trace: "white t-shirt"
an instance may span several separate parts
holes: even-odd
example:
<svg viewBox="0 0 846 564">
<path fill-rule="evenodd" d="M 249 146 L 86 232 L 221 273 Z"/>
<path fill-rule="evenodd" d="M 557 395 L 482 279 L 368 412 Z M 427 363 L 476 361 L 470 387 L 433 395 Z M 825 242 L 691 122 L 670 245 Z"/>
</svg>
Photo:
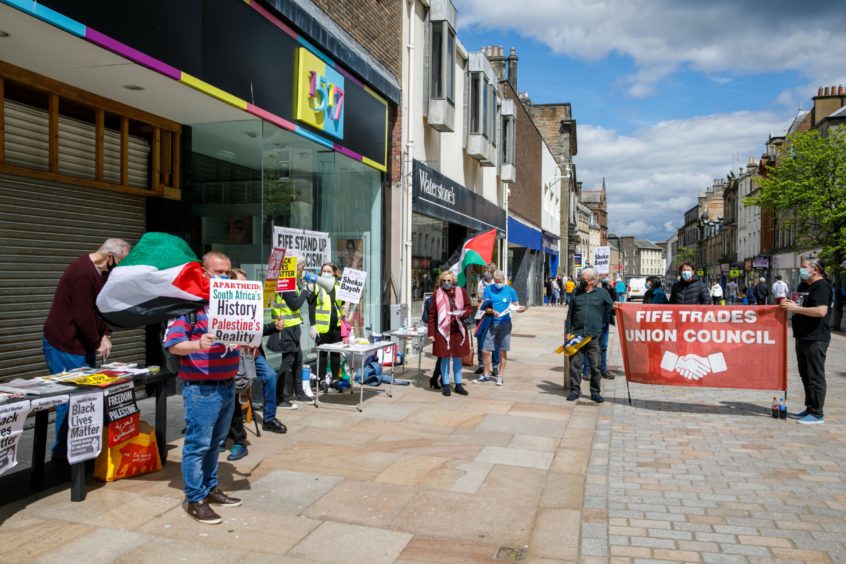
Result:
<svg viewBox="0 0 846 564">
<path fill-rule="evenodd" d="M 723 292 L 722 288 L 719 284 L 715 284 L 711 289 L 711 296 L 715 298 L 722 298 L 723 296 Z"/>
</svg>

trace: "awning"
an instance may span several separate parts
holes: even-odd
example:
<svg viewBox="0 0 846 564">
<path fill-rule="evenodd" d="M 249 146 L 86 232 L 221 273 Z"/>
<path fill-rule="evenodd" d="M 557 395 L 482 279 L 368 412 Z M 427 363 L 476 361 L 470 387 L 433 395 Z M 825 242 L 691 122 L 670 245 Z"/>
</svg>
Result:
<svg viewBox="0 0 846 564">
<path fill-rule="evenodd" d="M 508 240 L 509 244 L 514 244 L 538 251 L 543 251 L 543 239 L 541 230 L 535 227 L 523 223 L 509 215 L 508 220 Z"/>
</svg>

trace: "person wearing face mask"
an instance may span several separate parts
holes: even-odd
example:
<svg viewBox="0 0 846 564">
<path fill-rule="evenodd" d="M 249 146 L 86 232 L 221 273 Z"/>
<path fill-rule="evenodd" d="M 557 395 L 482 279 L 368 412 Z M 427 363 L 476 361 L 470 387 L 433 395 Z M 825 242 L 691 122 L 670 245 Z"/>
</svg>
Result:
<svg viewBox="0 0 846 564">
<path fill-rule="evenodd" d="M 565 325 L 565 333 L 568 340 L 573 336 L 592 337 L 570 360 L 570 391 L 567 401 L 576 401 L 581 395 L 581 386 L 583 367 L 587 356 L 589 355 L 591 370 L 590 385 L 591 399 L 598 404 L 604 401 L 601 395 L 601 337 L 605 320 L 613 313 L 614 304 L 609 293 L 602 287 L 596 285 L 596 271 L 592 268 L 584 268 L 580 275 L 579 289 L 573 296 Z"/>
<path fill-rule="evenodd" d="M 647 290 L 644 295 L 643 304 L 654 304 L 658 305 L 663 304 L 667 304 L 669 301 L 663 289 L 661 278 L 657 276 L 651 276 L 647 278 L 646 285 Z"/>
<path fill-rule="evenodd" d="M 316 292 L 309 301 L 309 311 L 313 324 L 310 331 L 312 339 L 319 345 L 341 342 L 341 322 L 344 317 L 343 309 L 344 303 L 336 298 L 339 286 L 336 275 L 338 267 L 329 261 L 322 265 L 320 276 L 334 283 L 334 287 L 328 292 L 318 285 Z M 331 367 L 332 383 L 337 382 L 340 376 L 340 354 L 334 353 L 330 354 L 325 351 L 320 351 L 318 365 L 325 368 L 327 364 Z M 319 374 L 317 379 L 322 380 Z"/>
<path fill-rule="evenodd" d="M 496 270 L 493 274 L 494 284 L 488 287 L 483 297 L 483 302 L 489 301 L 491 306 L 486 308 L 485 312 L 493 317 L 483 344 L 483 354 L 484 374 L 473 382 L 479 383 L 492 382 L 491 371 L 491 366 L 494 353 L 499 349 L 499 371 L 496 377 L 496 384 L 500 386 L 504 385 L 504 378 L 507 362 L 512 327 L 511 318 L 511 312 L 515 310 L 519 312 L 525 311 L 524 307 L 520 306 L 517 294 L 513 287 L 506 285 L 504 273 L 500 270 Z"/>
<path fill-rule="evenodd" d="M 680 280 L 674 283 L 671 289 L 670 304 L 691 305 L 695 305 L 702 304 L 707 305 L 711 304 L 710 292 L 706 284 L 701 281 L 695 274 L 695 269 L 693 264 L 689 262 L 683 262 L 679 267 L 679 274 Z"/>
<path fill-rule="evenodd" d="M 615 313 L 613 310 L 606 314 L 603 319 L 602 332 L 599 339 L 601 357 L 599 369 L 602 379 L 613 379 L 616 377 L 607 369 L 607 358 L 608 342 L 610 330 L 610 325 L 616 325 L 616 320 Z M 607 275 L 603 275 L 601 282 L 601 287 L 606 290 L 611 298 L 612 302 L 616 302 L 617 298 L 616 291 L 609 282 Z M 582 380 L 590 380 L 591 364 L 591 360 L 590 355 L 585 355 L 583 365 Z M 581 289 L 576 292 L 582 293 Z"/>
<path fill-rule="evenodd" d="M 283 327 L 279 335 L 278 340 L 274 339 L 273 345 L 269 342 L 267 347 L 283 354 L 278 374 L 277 393 L 277 406 L 282 409 L 297 409 L 297 405 L 294 400 L 310 403 L 314 400 L 306 395 L 302 385 L 301 372 L 303 362 L 301 344 L 301 328 L 303 321 L 300 310 L 305 303 L 312 299 L 312 292 L 302 278 L 305 264 L 303 260 L 297 259 L 297 288 L 292 291 L 276 293 L 271 311 L 274 320 L 282 320 Z"/>
<path fill-rule="evenodd" d="M 43 328 L 42 347 L 46 363 L 51 374 L 57 373 L 85 366 L 94 367 L 98 356 L 107 359 L 112 347 L 110 336 L 111 332 L 99 316 L 96 306 L 96 299 L 112 269 L 129 253 L 130 245 L 122 239 L 107 239 L 96 252 L 80 256 L 66 268 L 57 285 L 52 304 Z M 68 403 L 57 405 L 55 424 L 56 438 L 52 447 L 53 459 L 66 460 L 67 413 Z"/>
<path fill-rule="evenodd" d="M 823 263 L 818 259 L 809 257 L 802 260 L 800 270 L 801 282 L 797 288 L 798 297 L 796 301 L 785 298 L 778 306 L 793 314 L 792 322 L 798 370 L 803 384 L 805 395 L 805 410 L 798 413 L 788 413 L 789 417 L 801 424 L 824 424 L 824 405 L 826 393 L 825 362 L 827 351 L 831 338 L 830 322 L 834 304 L 834 292 L 824 269 Z"/>
<path fill-rule="evenodd" d="M 493 273 L 496 269 L 495 263 L 491 263 L 486 266 L 485 271 L 477 286 L 476 295 L 476 305 L 481 306 L 485 292 L 489 286 L 493 285 Z M 480 329 L 477 335 L 478 349 L 477 354 L 478 366 L 474 373 L 478 375 L 484 374 L 484 353 L 482 345 L 484 344 L 489 325 L 485 324 Z M 498 374 L 500 359 L 499 349 L 495 349 L 492 354 L 493 372 L 494 376 Z"/>
<path fill-rule="evenodd" d="M 197 311 L 193 320 L 186 314 L 171 320 L 165 333 L 163 346 L 172 354 L 179 357 L 179 377 L 184 385 L 182 394 L 186 427 L 181 466 L 185 499 L 183 507 L 187 514 L 202 524 L 219 524 L 223 520 L 209 505 L 232 507 L 241 505 L 241 500 L 227 495 L 218 487 L 218 465 L 219 445 L 223 444 L 229 431 L 235 404 L 235 390 L 234 379 L 239 367 L 240 355 L 239 350 L 214 341 L 212 334 L 208 332 L 208 305 Z M 202 264 L 208 278 L 230 278 L 231 260 L 224 254 L 213 251 L 203 255 Z"/>
<path fill-rule="evenodd" d="M 469 296 L 465 289 L 455 284 L 455 277 L 450 270 L 442 271 L 438 278 L 438 286 L 431 300 L 428 318 L 428 337 L 433 343 L 433 353 L 439 360 L 441 366 L 442 392 L 443 396 L 450 396 L 449 373 L 452 366 L 456 394 L 469 395 L 462 382 L 462 357 L 470 353 L 470 336 L 462 320 L 470 316 L 472 310 Z"/>
</svg>

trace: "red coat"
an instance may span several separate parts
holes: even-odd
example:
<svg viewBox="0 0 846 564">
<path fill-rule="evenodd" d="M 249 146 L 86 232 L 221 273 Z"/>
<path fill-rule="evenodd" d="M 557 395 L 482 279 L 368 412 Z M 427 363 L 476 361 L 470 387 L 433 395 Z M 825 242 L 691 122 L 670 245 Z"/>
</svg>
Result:
<svg viewBox="0 0 846 564">
<path fill-rule="evenodd" d="M 468 294 L 464 288 L 459 287 L 447 292 L 450 302 L 450 310 L 454 309 L 454 292 L 461 291 L 464 301 L 464 313 L 460 316 L 453 316 L 449 328 L 450 341 L 448 349 L 446 340 L 438 330 L 436 294 L 444 290 L 438 289 L 432 298 L 430 303 L 428 321 L 428 335 L 435 338 L 433 346 L 433 354 L 439 358 L 462 357 L 470 353 L 471 330 L 465 328 L 462 344 L 462 334 L 459 328 L 460 321 L 473 315 L 473 308 Z"/>
</svg>

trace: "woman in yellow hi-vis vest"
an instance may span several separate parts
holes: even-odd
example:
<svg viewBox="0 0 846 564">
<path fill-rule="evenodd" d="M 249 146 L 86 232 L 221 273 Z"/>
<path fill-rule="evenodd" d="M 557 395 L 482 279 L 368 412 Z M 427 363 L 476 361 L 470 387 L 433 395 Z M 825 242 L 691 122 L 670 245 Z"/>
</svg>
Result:
<svg viewBox="0 0 846 564">
<path fill-rule="evenodd" d="M 338 285 L 337 281 L 338 267 L 332 263 L 326 261 L 321 268 L 321 277 L 335 281 L 335 287 L 328 292 L 318 286 L 313 299 L 309 301 L 309 313 L 312 320 L 311 335 L 318 345 L 336 343 L 341 341 L 341 321 L 344 317 L 343 303 L 336 298 Z M 340 374 L 340 354 L 321 351 L 319 355 L 318 364 L 324 371 L 327 364 L 327 355 L 331 371 L 331 379 L 330 386 L 338 381 Z M 323 374 L 318 374 L 319 386 L 324 391 L 328 387 L 323 381 Z"/>
<path fill-rule="evenodd" d="M 277 390 L 278 408 L 285 409 L 297 409 L 295 401 L 312 402 L 313 400 L 305 394 L 302 383 L 301 371 L 303 360 L 300 341 L 301 337 L 301 327 L 303 320 L 300 311 L 305 302 L 312 299 L 313 294 L 302 281 L 302 274 L 304 267 L 304 262 L 298 260 L 297 269 L 297 290 L 275 294 L 272 311 L 272 315 L 275 320 L 282 320 L 284 327 L 280 333 L 280 340 L 277 351 L 282 353 L 282 359 L 278 375 Z"/>
</svg>

